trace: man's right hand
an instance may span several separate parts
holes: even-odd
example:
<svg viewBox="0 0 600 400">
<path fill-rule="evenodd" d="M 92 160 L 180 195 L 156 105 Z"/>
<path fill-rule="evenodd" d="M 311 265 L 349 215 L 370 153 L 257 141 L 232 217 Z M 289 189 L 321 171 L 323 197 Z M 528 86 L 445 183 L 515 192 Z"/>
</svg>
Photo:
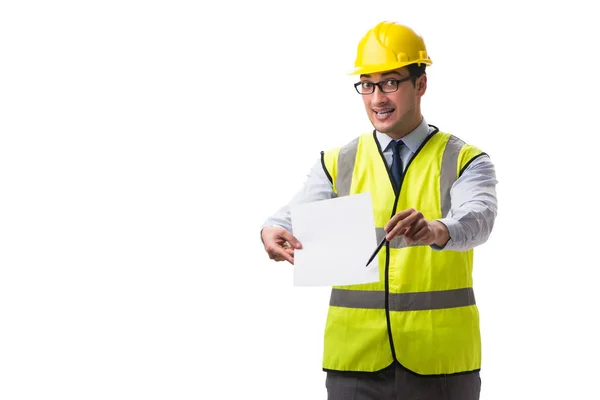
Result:
<svg viewBox="0 0 600 400">
<path fill-rule="evenodd" d="M 268 254 L 270 259 L 277 261 L 282 261 L 286 260 L 292 264 L 294 264 L 294 250 L 303 248 L 298 240 L 288 231 L 284 228 L 279 226 L 264 227 L 261 233 L 262 240 L 266 251 Z"/>
</svg>

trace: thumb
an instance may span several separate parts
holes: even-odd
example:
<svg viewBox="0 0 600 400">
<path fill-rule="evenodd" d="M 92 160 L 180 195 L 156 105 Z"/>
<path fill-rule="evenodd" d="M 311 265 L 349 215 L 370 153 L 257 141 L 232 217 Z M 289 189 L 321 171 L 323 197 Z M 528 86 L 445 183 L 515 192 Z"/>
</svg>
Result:
<svg viewBox="0 0 600 400">
<path fill-rule="evenodd" d="M 285 230 L 281 233 L 281 237 L 283 238 L 290 243 L 291 246 L 297 249 L 301 249 L 302 247 L 301 243 L 298 240 L 298 239 L 293 236 L 289 231 Z"/>
</svg>

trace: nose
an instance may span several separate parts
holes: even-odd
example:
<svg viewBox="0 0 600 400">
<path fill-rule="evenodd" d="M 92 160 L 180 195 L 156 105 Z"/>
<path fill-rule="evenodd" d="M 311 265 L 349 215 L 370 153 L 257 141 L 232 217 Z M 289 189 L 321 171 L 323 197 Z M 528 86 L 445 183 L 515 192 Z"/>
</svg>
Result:
<svg viewBox="0 0 600 400">
<path fill-rule="evenodd" d="M 376 85 L 374 91 L 371 96 L 372 103 L 376 105 L 379 104 L 384 104 L 387 100 L 387 98 L 386 93 L 383 92 L 379 86 L 380 85 Z"/>
</svg>

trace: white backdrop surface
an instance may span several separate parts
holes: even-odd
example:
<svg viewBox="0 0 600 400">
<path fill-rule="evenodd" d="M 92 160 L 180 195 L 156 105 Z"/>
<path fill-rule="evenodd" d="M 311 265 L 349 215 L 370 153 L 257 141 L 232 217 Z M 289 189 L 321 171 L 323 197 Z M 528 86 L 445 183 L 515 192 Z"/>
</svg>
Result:
<svg viewBox="0 0 600 400">
<path fill-rule="evenodd" d="M 485 150 L 495 163 L 498 177 L 499 214 L 491 240 L 476 250 L 474 279 L 483 335 L 482 400 L 508 399 L 596 398 L 599 349 L 597 277 L 598 207 L 598 129 L 595 122 L 598 89 L 597 24 L 589 2 L 502 1 L 325 2 L 225 1 L 217 2 L 124 0 L 97 2 L 54 1 L 7 1 L 0 4 L 0 399 L 325 399 L 324 374 L 321 369 L 322 340 L 329 293 L 328 288 L 293 288 L 291 265 L 269 261 L 258 238 L 261 223 L 299 189 L 320 151 L 343 144 L 371 128 L 347 71 L 351 70 L 359 38 L 379 20 L 393 20 L 410 25 L 424 37 L 433 62 L 422 107 L 426 121 Z"/>
</svg>

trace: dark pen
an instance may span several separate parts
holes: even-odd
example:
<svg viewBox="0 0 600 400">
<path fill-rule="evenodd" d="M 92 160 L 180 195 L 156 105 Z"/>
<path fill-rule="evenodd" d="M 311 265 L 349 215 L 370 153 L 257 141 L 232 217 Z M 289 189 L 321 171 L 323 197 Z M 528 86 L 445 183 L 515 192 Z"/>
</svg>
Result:
<svg viewBox="0 0 600 400">
<path fill-rule="evenodd" d="M 385 233 L 385 234 L 375 250 L 369 259 L 366 265 L 366 267 L 369 266 L 369 265 L 383 246 L 385 244 L 386 240 L 387 233 Z"/>
</svg>

